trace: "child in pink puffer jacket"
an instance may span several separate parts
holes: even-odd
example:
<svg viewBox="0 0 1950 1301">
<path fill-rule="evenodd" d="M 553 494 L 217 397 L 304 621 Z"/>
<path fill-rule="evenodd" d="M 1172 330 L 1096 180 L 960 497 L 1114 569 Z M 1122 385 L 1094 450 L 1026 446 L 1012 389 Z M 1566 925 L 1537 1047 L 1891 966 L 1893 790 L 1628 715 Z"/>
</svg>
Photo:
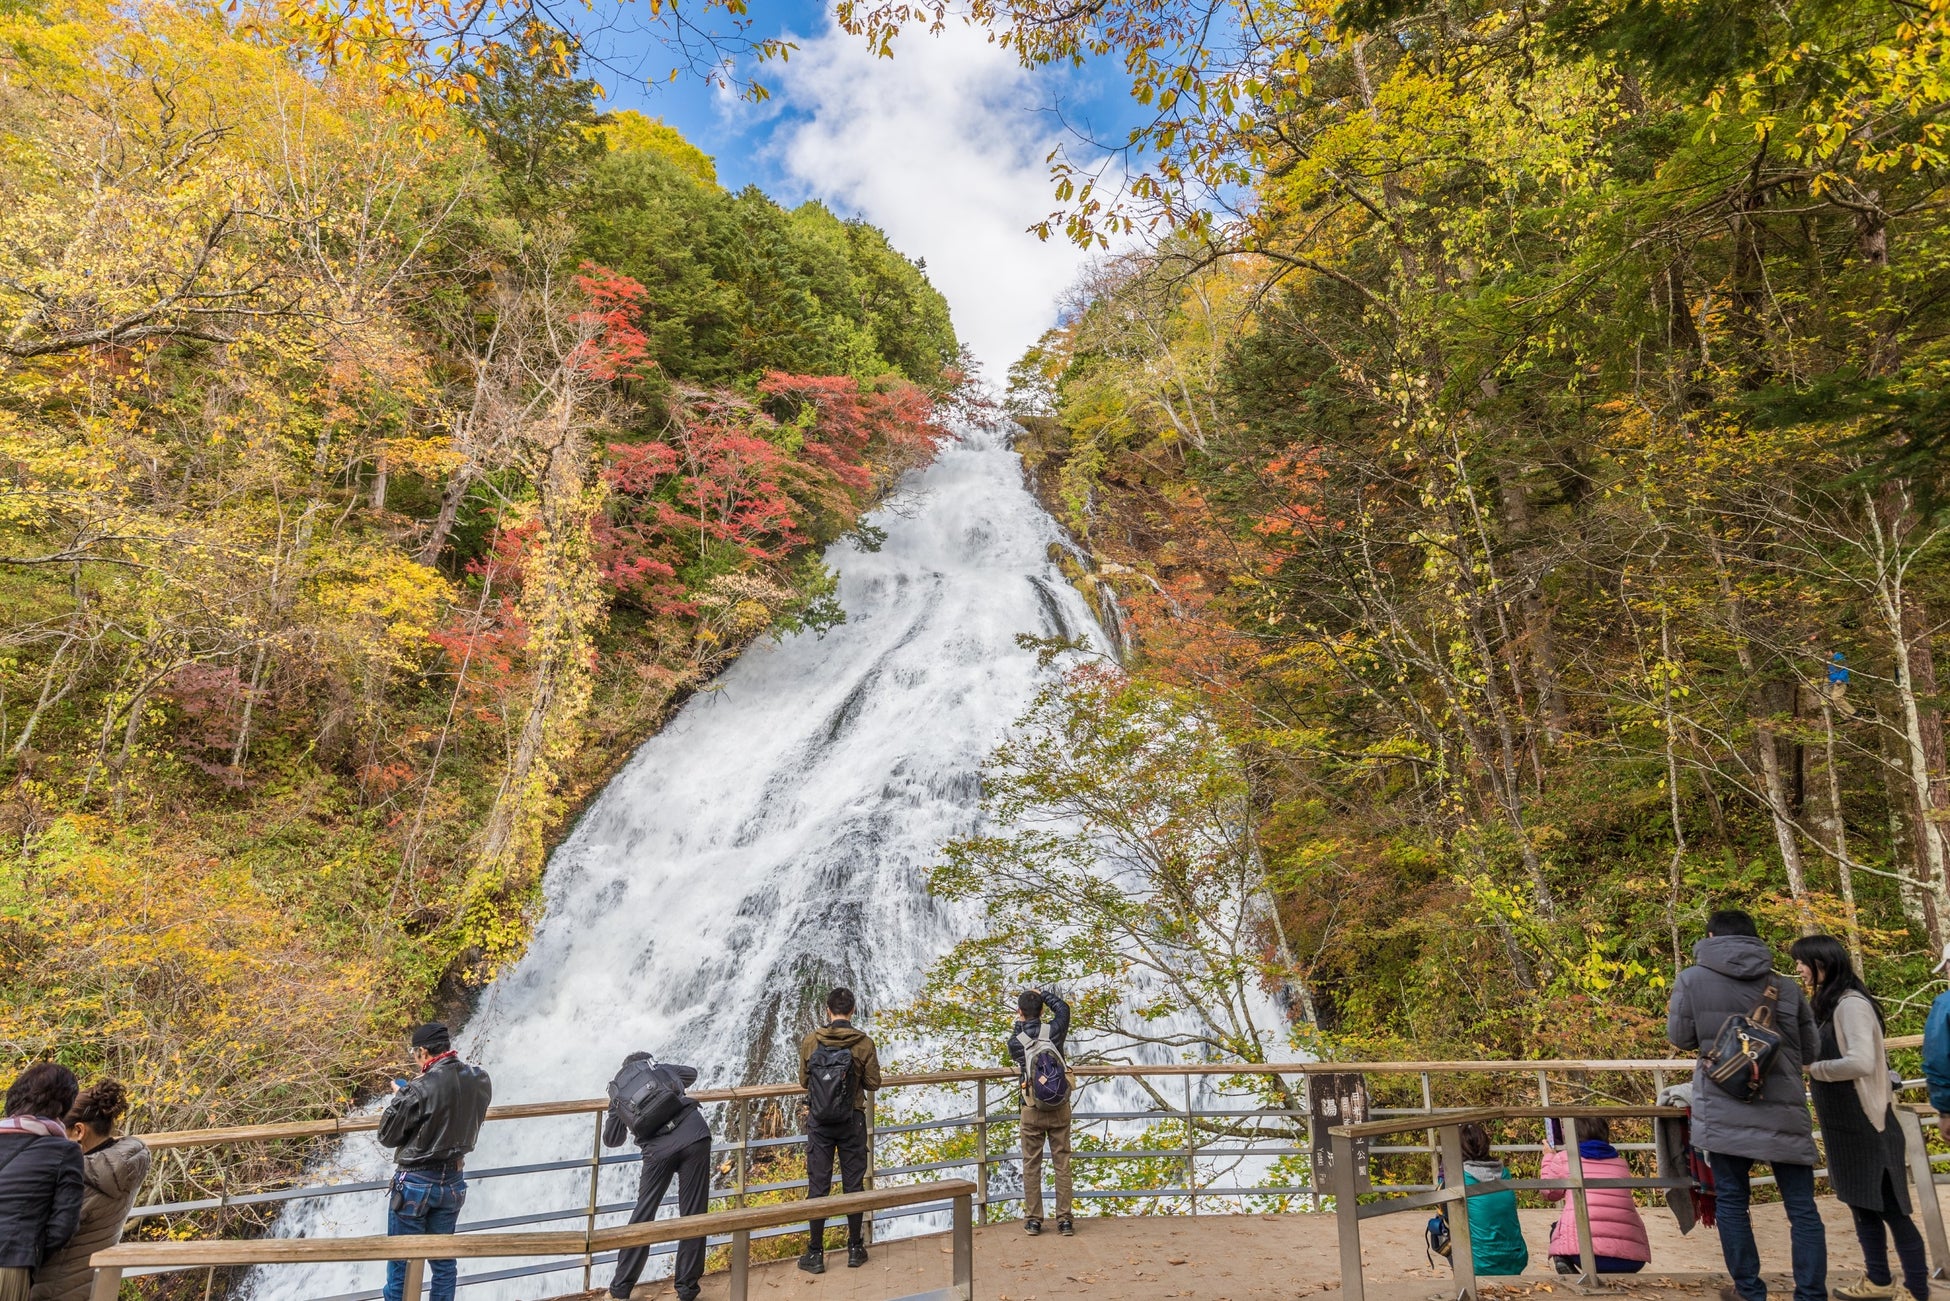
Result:
<svg viewBox="0 0 1950 1301">
<path fill-rule="evenodd" d="M 1636 1207 L 1631 1190 L 1620 1188 L 1587 1189 L 1587 1207 L 1596 1267 L 1599 1274 L 1636 1273 L 1651 1259 L 1647 1231 Z M 1626 1161 L 1611 1143 L 1609 1120 L 1597 1118 L 1577 1121 L 1582 1169 L 1586 1180 L 1632 1177 Z M 1581 1267 L 1575 1208 L 1568 1197 L 1568 1190 L 1546 1189 L 1542 1196 L 1551 1201 L 1565 1200 L 1566 1206 L 1552 1233 L 1548 1251 L 1560 1273 L 1575 1274 Z M 1551 1150 L 1543 1158 L 1540 1173 L 1542 1180 L 1568 1178 L 1569 1158 L 1564 1150 Z"/>
</svg>

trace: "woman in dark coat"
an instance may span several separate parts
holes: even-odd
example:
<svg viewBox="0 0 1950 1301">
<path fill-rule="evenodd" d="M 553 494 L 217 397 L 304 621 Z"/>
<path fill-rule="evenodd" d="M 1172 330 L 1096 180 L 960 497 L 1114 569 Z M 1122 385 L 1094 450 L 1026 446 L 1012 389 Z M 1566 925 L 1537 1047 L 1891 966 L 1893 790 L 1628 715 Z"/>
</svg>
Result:
<svg viewBox="0 0 1950 1301">
<path fill-rule="evenodd" d="M 1822 1040 L 1818 1056 L 1807 1064 L 1812 1098 L 1821 1129 L 1831 1185 L 1838 1200 L 1850 1207 L 1865 1263 L 1865 1277 L 1854 1285 L 1835 1289 L 1834 1296 L 1853 1301 L 1889 1301 L 1899 1295 L 1888 1261 L 1888 1238 L 1893 1236 L 1907 1289 L 1919 1301 L 1929 1296 L 1928 1267 L 1923 1239 L 1911 1219 L 1904 1141 L 1894 1113 L 1880 1007 L 1859 977 L 1843 944 L 1832 936 L 1816 935 L 1796 940 L 1789 951 L 1812 992 L 1811 1003 Z"/>
<path fill-rule="evenodd" d="M 44 1062 L 28 1067 L 13 1083 L 5 1097 L 5 1118 L 0 1120 L 0 1301 L 27 1301 L 33 1271 L 72 1237 L 78 1225 L 84 1185 L 81 1148 L 67 1137 L 65 1116 L 79 1094 L 76 1078 L 65 1066 Z"/>
<path fill-rule="evenodd" d="M 100 1079 L 81 1093 L 68 1114 L 69 1134 L 83 1151 L 85 1192 L 79 1226 L 67 1245 L 49 1257 L 35 1274 L 29 1301 L 88 1301 L 95 1271 L 87 1263 L 95 1253 L 118 1244 L 139 1189 L 151 1168 L 152 1156 L 140 1138 L 115 1134 L 116 1125 L 129 1108 L 125 1086 L 113 1079 Z"/>
</svg>

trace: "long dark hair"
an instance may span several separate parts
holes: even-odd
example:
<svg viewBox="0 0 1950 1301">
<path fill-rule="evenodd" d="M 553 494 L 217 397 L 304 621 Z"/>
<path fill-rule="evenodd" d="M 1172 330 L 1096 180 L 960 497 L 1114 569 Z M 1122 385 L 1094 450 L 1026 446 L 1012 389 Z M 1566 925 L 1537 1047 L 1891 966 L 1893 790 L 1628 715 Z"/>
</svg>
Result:
<svg viewBox="0 0 1950 1301">
<path fill-rule="evenodd" d="M 1880 1025 L 1887 1025 L 1879 1003 L 1855 970 L 1848 951 L 1841 941 L 1829 934 L 1803 936 L 1791 945 L 1790 955 L 1796 962 L 1806 964 L 1815 974 L 1815 988 L 1811 1003 L 1817 1022 L 1831 1022 L 1840 999 L 1850 991 L 1858 992 L 1869 1000 Z"/>
</svg>

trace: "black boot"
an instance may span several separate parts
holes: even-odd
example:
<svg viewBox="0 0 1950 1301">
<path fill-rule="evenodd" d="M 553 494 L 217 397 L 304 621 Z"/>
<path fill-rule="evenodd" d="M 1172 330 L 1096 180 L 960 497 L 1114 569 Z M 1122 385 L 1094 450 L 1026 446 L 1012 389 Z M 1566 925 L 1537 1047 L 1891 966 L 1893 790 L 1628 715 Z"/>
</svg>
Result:
<svg viewBox="0 0 1950 1301">
<path fill-rule="evenodd" d="M 1025 1231 L 1030 1237 L 1040 1235 L 1042 1228 L 1042 1221 L 1037 1218 L 1027 1218 L 1024 1223 Z"/>
<path fill-rule="evenodd" d="M 814 1248 L 807 1251 L 801 1256 L 798 1262 L 799 1269 L 812 1274 L 821 1274 L 825 1273 L 824 1254 L 822 1249 Z"/>
<path fill-rule="evenodd" d="M 857 1268 L 866 1264 L 868 1260 L 868 1251 L 864 1243 L 858 1241 L 849 1243 L 847 1264 L 848 1268 Z"/>
<path fill-rule="evenodd" d="M 1074 1229 L 1071 1217 L 1066 1215 L 1060 1218 L 1057 1226 L 1059 1234 L 1066 1237 L 1074 1235 Z"/>
</svg>

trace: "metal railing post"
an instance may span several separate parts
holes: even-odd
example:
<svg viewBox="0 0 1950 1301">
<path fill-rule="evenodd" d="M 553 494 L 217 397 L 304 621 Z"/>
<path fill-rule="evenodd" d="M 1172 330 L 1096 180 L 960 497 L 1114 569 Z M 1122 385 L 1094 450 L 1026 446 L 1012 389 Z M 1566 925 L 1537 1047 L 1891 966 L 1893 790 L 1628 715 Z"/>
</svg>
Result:
<svg viewBox="0 0 1950 1301">
<path fill-rule="evenodd" d="M 976 1128 L 977 1152 L 977 1192 L 976 1197 L 981 1223 L 988 1224 L 989 1172 L 987 1080 L 978 1078 L 975 1082 L 976 1089 L 975 1093 L 977 1117 Z"/>
<path fill-rule="evenodd" d="M 1198 1213 L 1196 1156 L 1197 1148 L 1192 1099 L 1192 1077 L 1187 1073 L 1184 1078 L 1184 1102 L 1186 1143 L 1184 1152 L 1186 1187 L 1189 1195 L 1190 1214 L 1195 1217 Z"/>
<path fill-rule="evenodd" d="M 1444 1208 L 1454 1207 L 1454 1213 L 1450 1218 L 1451 1259 L 1459 1297 L 1467 1301 L 1476 1301 L 1478 1293 L 1468 1206 L 1467 1188 L 1460 1137 L 1460 1123 L 1441 1126 L 1440 1133 L 1445 1178 L 1454 1181 L 1446 1187 L 1458 1196 Z"/>
<path fill-rule="evenodd" d="M 735 1131 L 734 1172 L 734 1206 L 742 1209 L 746 1203 L 750 1138 L 750 1099 L 740 1098 L 735 1102 L 733 1111 Z"/>
<path fill-rule="evenodd" d="M 1569 1177 L 1575 1182 L 1571 1194 L 1573 1201 L 1576 1228 L 1579 1236 L 1580 1284 L 1587 1287 L 1596 1286 L 1598 1281 L 1589 1219 L 1588 1198 L 1583 1171 L 1577 1118 L 1568 1116 L 1565 1120 L 1565 1138 Z"/>
<path fill-rule="evenodd" d="M 1950 1278 L 1950 1241 L 1946 1241 L 1946 1232 L 1934 1174 L 1920 1117 L 1906 1107 L 1897 1107 L 1895 1113 L 1904 1135 L 1905 1147 L 1921 1219 L 1929 1245 L 1933 1278 Z"/>
<path fill-rule="evenodd" d="M 592 1237 L 596 1229 L 597 1211 L 599 1203 L 599 1181 L 605 1113 L 597 1112 L 594 1116 L 595 1121 L 588 1189 L 585 1241 Z M 586 1248 L 583 1257 L 583 1290 L 588 1291 L 592 1289 L 593 1250 Z"/>
<path fill-rule="evenodd" d="M 1438 1132 L 1432 1124 L 1424 1133 L 1424 1146 L 1429 1164 L 1429 1183 L 1432 1188 L 1438 1181 Z M 1422 1113 L 1433 1119 L 1435 1112 L 1433 1101 L 1432 1081 L 1430 1072 L 1424 1071 L 1419 1074 L 1422 1099 Z"/>
<path fill-rule="evenodd" d="M 1315 1156 L 1321 1149 L 1318 1119 L 1311 1096 L 1308 1096 L 1305 1122 L 1308 1156 L 1308 1182 L 1309 1194 L 1308 1209 L 1310 1213 L 1318 1212 L 1320 1202 L 1326 1191 L 1322 1188 Z"/>
<path fill-rule="evenodd" d="M 871 1190 L 876 1187 L 877 1153 L 876 1130 L 876 1093 L 869 1090 L 866 1094 L 867 1147 L 867 1166 L 863 1184 L 864 1189 Z M 875 1214 L 871 1210 L 865 1214 L 862 1231 L 866 1243 L 870 1246 L 875 1243 Z"/>
<path fill-rule="evenodd" d="M 1332 1160 L 1331 1170 L 1339 1244 L 1342 1301 L 1365 1301 L 1354 1139 L 1330 1133 Z"/>
<path fill-rule="evenodd" d="M 96 1269 L 92 1286 L 91 1301 L 118 1301 L 123 1269 L 113 1266 Z"/>
<path fill-rule="evenodd" d="M 974 1301 L 971 1196 L 962 1193 L 953 1199 L 952 1229 L 953 1235 L 952 1252 L 953 1290 L 959 1301 Z"/>
<path fill-rule="evenodd" d="M 750 1230 L 737 1230 L 731 1234 L 728 1301 L 747 1301 L 749 1282 L 749 1264 Z"/>
</svg>

